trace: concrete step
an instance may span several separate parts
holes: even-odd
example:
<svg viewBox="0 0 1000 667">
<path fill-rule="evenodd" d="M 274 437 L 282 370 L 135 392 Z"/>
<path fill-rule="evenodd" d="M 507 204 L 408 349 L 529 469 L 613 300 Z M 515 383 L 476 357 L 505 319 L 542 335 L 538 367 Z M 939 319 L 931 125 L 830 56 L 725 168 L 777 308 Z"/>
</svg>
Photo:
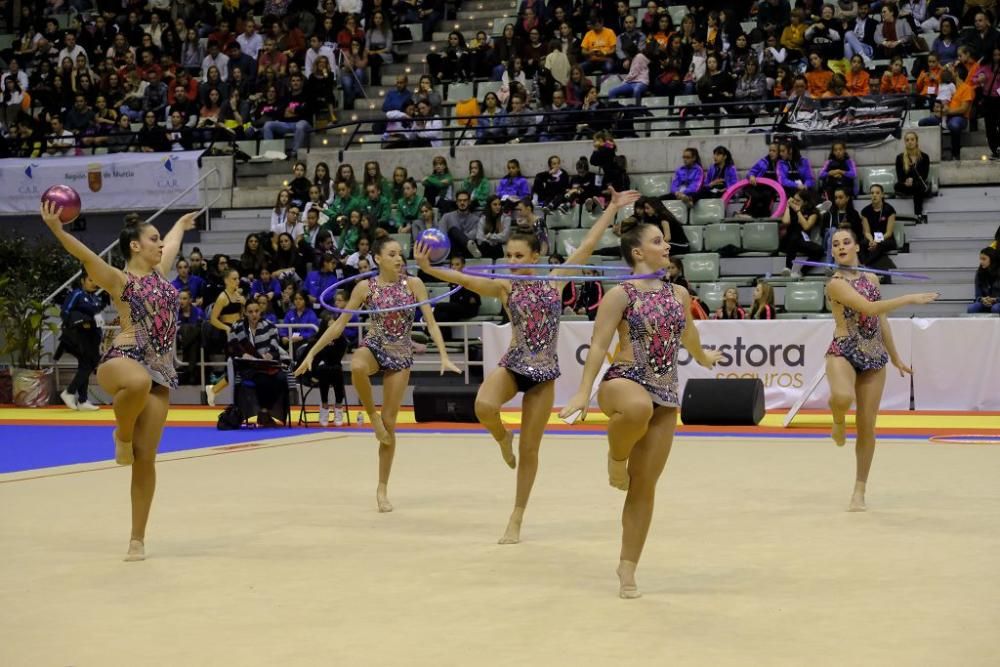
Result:
<svg viewBox="0 0 1000 667">
<path fill-rule="evenodd" d="M 978 213 L 983 212 L 994 213 L 1000 209 L 1000 188 L 985 186 L 969 187 L 951 187 L 943 188 L 937 197 L 929 199 L 925 202 L 925 210 L 929 219 L 933 219 L 934 214 L 943 214 L 942 219 L 953 220 L 956 214 L 962 214 L 963 219 L 965 213 Z M 994 166 L 994 179 L 1000 178 L 1000 167 L 994 163 L 988 163 Z"/>
<path fill-rule="evenodd" d="M 972 300 L 973 290 L 971 284 L 939 283 L 933 283 L 929 281 L 916 284 L 911 283 L 901 284 L 889 284 L 881 286 L 882 299 L 889 299 L 917 292 L 939 292 L 943 301 L 951 300 L 956 301 L 964 299 Z"/>
<path fill-rule="evenodd" d="M 271 208 L 261 208 L 259 209 L 236 209 L 224 210 L 221 217 L 225 219 L 230 218 L 244 219 L 255 218 L 264 218 L 269 219 L 271 214 Z"/>
<path fill-rule="evenodd" d="M 971 268 L 949 269 L 933 267 L 924 267 L 920 268 L 919 273 L 930 276 L 932 282 L 936 284 L 959 283 L 969 285 L 973 279 L 975 265 Z"/>
<path fill-rule="evenodd" d="M 232 230 L 227 226 L 224 231 L 214 230 L 216 231 L 202 232 L 198 247 L 215 246 L 221 246 L 228 247 L 230 252 L 242 252 L 243 244 L 248 233 L 261 230 L 261 227 L 269 227 L 269 222 L 264 224 L 262 220 L 263 224 L 259 223 L 251 227 L 247 230 Z"/>
<path fill-rule="evenodd" d="M 457 22 L 461 24 L 467 21 L 492 20 L 498 18 L 509 18 L 513 24 L 516 13 L 515 9 L 510 7 L 505 8 L 485 9 L 476 9 L 472 11 L 459 11 Z M 474 8 L 477 5 L 469 5 Z"/>
<path fill-rule="evenodd" d="M 965 222 L 960 223 L 947 220 L 932 220 L 929 215 L 929 224 L 911 226 L 907 227 L 907 239 L 912 240 L 924 240 L 939 239 L 943 240 L 964 239 L 992 239 L 998 226 L 993 220 Z M 945 218 L 943 214 L 935 217 Z M 1000 205 L 996 210 L 1000 211 Z"/>
<path fill-rule="evenodd" d="M 270 219 L 262 217 L 250 217 L 248 218 L 226 218 L 213 221 L 212 230 L 202 233 L 202 238 L 205 238 L 205 234 L 228 233 L 240 233 L 245 234 L 253 232 L 270 227 Z M 217 239 L 211 237 L 213 241 Z"/>
<path fill-rule="evenodd" d="M 273 188 L 245 188 L 241 187 L 233 189 L 233 208 L 261 208 L 273 206 L 277 193 Z"/>
<path fill-rule="evenodd" d="M 980 239 L 908 239 L 909 248 L 910 252 L 958 251 L 966 253 L 974 267 L 980 250 L 988 245 L 988 241 Z"/>
<path fill-rule="evenodd" d="M 902 253 L 893 257 L 894 263 L 901 269 L 922 269 L 926 267 L 934 267 L 944 269 L 960 269 L 969 270 L 970 263 L 977 261 L 975 257 L 971 257 L 967 252 L 943 251 L 941 252 L 918 252 Z"/>
</svg>

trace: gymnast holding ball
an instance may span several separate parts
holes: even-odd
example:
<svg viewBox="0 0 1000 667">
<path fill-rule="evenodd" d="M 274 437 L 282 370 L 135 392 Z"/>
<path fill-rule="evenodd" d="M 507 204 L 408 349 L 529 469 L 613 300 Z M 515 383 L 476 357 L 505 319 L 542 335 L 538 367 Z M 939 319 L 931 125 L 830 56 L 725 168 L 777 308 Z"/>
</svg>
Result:
<svg viewBox="0 0 1000 667">
<path fill-rule="evenodd" d="M 109 294 L 121 320 L 121 329 L 98 366 L 97 377 L 101 388 L 112 396 L 116 425 L 113 434 L 116 463 L 131 466 L 132 527 L 126 562 L 145 559 L 145 532 L 156 484 L 155 459 L 169 407 L 169 391 L 178 385 L 175 360 L 178 302 L 178 292 L 166 278 L 180 249 L 184 233 L 195 228 L 195 221 L 200 212 L 188 213 L 180 218 L 163 238 L 153 225 L 145 222 L 136 214 L 129 214 L 119 237 L 119 249 L 127 264 L 123 271 L 111 266 L 80 241 L 64 230 L 68 221 L 59 199 L 43 198 L 40 215 L 55 237 L 69 253 L 82 263 L 87 274 Z"/>
</svg>

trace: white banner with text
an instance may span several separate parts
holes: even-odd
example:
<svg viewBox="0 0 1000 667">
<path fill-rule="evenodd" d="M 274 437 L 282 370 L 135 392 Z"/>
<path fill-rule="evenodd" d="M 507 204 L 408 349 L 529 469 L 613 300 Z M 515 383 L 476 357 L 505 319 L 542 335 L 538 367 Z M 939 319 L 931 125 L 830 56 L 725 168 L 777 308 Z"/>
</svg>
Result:
<svg viewBox="0 0 1000 667">
<path fill-rule="evenodd" d="M 825 369 L 825 355 L 832 339 L 833 320 L 717 321 L 696 321 L 703 347 L 721 350 L 723 357 L 713 370 L 705 369 L 695 362 L 683 347 L 678 356 L 681 395 L 687 378 L 760 378 L 764 385 L 766 407 L 770 410 L 792 407 L 815 375 Z M 563 322 L 560 327 L 558 352 L 562 374 L 556 383 L 555 404 L 563 406 L 578 388 L 589 347 L 593 324 L 589 322 Z M 510 325 L 499 326 L 488 324 L 483 327 L 485 369 L 494 368 L 509 345 Z M 910 377 L 903 377 L 890 365 L 882 405 L 884 409 L 906 410 L 910 404 Z M 891 320 L 894 341 L 901 358 L 908 362 L 911 357 L 911 334 L 913 327 L 910 320 Z M 805 408 L 825 408 L 829 395 L 828 383 L 822 382 L 805 404 Z M 922 372 L 932 372 L 921 363 Z M 513 403 L 519 405 L 520 396 Z M 613 343 L 611 353 L 617 348 Z"/>
<path fill-rule="evenodd" d="M 1000 317 L 983 318 L 913 319 L 913 359 L 915 409 L 920 410 L 949 410 L 1000 411 Z"/>
<path fill-rule="evenodd" d="M 125 153 L 72 157 L 46 157 L 35 159 L 7 159 L 0 161 L 0 214 L 38 213 L 41 195 L 52 185 L 69 185 L 80 194 L 83 214 L 89 211 L 123 211 L 160 209 L 197 182 L 200 175 L 200 158 L 203 151 L 185 151 L 170 153 Z M 201 205 L 199 188 L 194 188 L 174 204 L 173 208 L 193 208 Z"/>
</svg>

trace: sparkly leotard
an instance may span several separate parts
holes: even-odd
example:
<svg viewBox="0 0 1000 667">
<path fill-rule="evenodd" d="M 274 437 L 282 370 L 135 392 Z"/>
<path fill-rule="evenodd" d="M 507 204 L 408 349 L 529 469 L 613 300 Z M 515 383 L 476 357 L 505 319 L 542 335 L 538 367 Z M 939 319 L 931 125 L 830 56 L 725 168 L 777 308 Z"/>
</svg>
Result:
<svg viewBox="0 0 1000 667">
<path fill-rule="evenodd" d="M 672 283 L 662 283 L 657 289 L 643 292 L 630 282 L 623 282 L 622 286 L 630 302 L 624 312 L 632 349 L 633 361 L 615 361 L 604 376 L 603 381 L 620 378 L 631 380 L 643 386 L 650 394 L 655 404 L 670 407 L 679 407 L 677 361 L 681 336 L 687 323 L 683 307 L 676 297 Z"/>
<path fill-rule="evenodd" d="M 868 315 L 854 310 L 842 304 L 847 336 L 835 336 L 827 352 L 827 356 L 839 356 L 844 358 L 859 372 L 882 369 L 888 363 L 888 357 L 880 328 L 880 318 L 876 315 Z M 877 301 L 881 298 L 878 285 L 868 280 L 862 275 L 852 280 L 836 274 L 832 279 L 846 280 L 857 292 L 869 301 Z"/>
<path fill-rule="evenodd" d="M 178 386 L 175 364 L 175 345 L 177 330 L 178 294 L 175 287 L 155 271 L 144 276 L 137 276 L 126 272 L 127 281 L 121 296 L 121 301 L 128 305 L 129 317 L 122 317 L 122 329 L 115 338 L 111 348 L 102 356 L 102 362 L 114 358 L 127 358 L 135 360 L 146 368 L 155 383 L 174 388 Z"/>
<path fill-rule="evenodd" d="M 373 313 L 369 318 L 369 327 L 363 340 L 361 346 L 369 349 L 382 369 L 394 371 L 407 369 L 412 366 L 413 354 L 411 331 L 415 316 L 415 308 L 385 313 Z M 390 308 L 416 303 L 416 299 L 406 285 L 406 275 L 395 282 L 380 284 L 376 278 L 369 281 L 369 294 L 361 308 L 368 309 Z"/>
<path fill-rule="evenodd" d="M 513 373 L 527 379 L 518 383 L 519 390 L 526 391 L 536 384 L 556 379 L 560 374 L 556 349 L 560 317 L 562 310 L 561 295 L 546 281 L 513 281 L 507 304 L 512 326 L 512 339 L 508 350 L 499 362 L 499 366 L 507 369 Z"/>
</svg>

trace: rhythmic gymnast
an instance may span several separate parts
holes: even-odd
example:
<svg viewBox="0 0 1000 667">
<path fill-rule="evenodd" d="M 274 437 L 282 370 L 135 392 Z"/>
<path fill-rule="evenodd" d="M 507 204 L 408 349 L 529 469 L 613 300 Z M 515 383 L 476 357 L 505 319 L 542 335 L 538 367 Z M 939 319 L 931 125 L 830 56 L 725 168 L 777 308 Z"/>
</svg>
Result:
<svg viewBox="0 0 1000 667">
<path fill-rule="evenodd" d="M 66 232 L 60 221 L 58 207 L 44 202 L 41 209 L 42 219 L 65 249 L 82 263 L 88 275 L 110 295 L 120 317 L 121 329 L 98 366 L 97 376 L 100 387 L 112 396 L 116 425 L 113 435 L 116 463 L 132 466 L 131 486 L 132 526 L 126 561 L 145 560 L 145 532 L 155 489 L 155 459 L 169 407 L 169 390 L 178 385 L 175 365 L 175 345 L 177 329 L 178 292 L 165 277 L 172 266 L 181 246 L 184 232 L 194 229 L 198 212 L 186 214 L 177 221 L 166 236 L 161 237 L 155 227 L 134 214 L 128 215 L 119 237 L 119 248 L 126 262 L 125 271 L 110 266 L 81 242 Z"/>
<path fill-rule="evenodd" d="M 483 296 L 499 298 L 507 311 L 512 325 L 512 336 L 509 348 L 495 369 L 486 377 L 477 394 L 475 405 L 476 417 L 498 443 L 503 458 L 509 467 L 517 469 L 515 505 L 500 544 L 519 543 L 523 517 L 537 472 L 540 443 L 552 409 L 555 379 L 560 375 L 556 351 L 564 283 L 553 279 L 572 274 L 572 269 L 554 269 L 538 280 L 518 280 L 492 279 L 432 266 L 429 260 L 429 249 L 418 243 L 414 256 L 421 270 L 446 282 L 458 284 Z M 613 192 L 612 200 L 567 261 L 566 265 L 583 263 L 591 255 L 604 232 L 622 208 L 638 200 L 638 191 Z M 538 264 L 541 245 L 537 235 L 514 233 L 506 243 L 506 260 L 512 264 Z M 521 462 L 518 466 L 512 449 L 513 433 L 506 428 L 500 416 L 500 409 L 519 392 L 523 392 L 522 417 L 518 447 Z M 535 269 L 514 269 L 515 274 L 532 275 Z"/>
<path fill-rule="evenodd" d="M 838 446 L 844 446 L 846 438 L 846 413 L 856 400 L 856 449 L 857 469 L 855 485 L 848 511 L 865 511 L 865 490 L 876 444 L 875 427 L 885 382 L 885 366 L 889 360 L 903 375 L 913 372 L 899 357 L 886 316 L 891 311 L 904 306 L 929 303 L 939 297 L 938 293 L 916 293 L 881 301 L 878 276 L 859 270 L 858 256 L 861 249 L 853 231 L 841 227 L 832 236 L 832 251 L 834 260 L 840 267 L 827 283 L 826 294 L 831 303 L 835 324 L 834 337 L 826 355 L 826 375 L 829 383 L 831 396 L 829 403 L 833 419 L 831 437 Z"/>
<path fill-rule="evenodd" d="M 590 401 L 591 389 L 617 330 L 621 344 L 612 364 L 604 376 L 598 392 L 598 402 L 602 411 L 609 417 L 608 436 L 609 442 L 608 468 L 610 485 L 627 492 L 622 517 L 622 544 L 618 569 L 620 598 L 636 598 L 640 596 L 635 580 L 635 572 L 651 523 L 656 485 L 670 452 L 679 406 L 677 367 L 678 346 L 682 344 L 699 364 L 710 369 L 721 357 L 721 353 L 702 349 L 699 334 L 691 320 L 689 293 L 684 287 L 655 278 L 626 281 L 607 292 L 599 308 L 580 387 L 560 413 L 561 418 L 585 417 Z M 658 225 L 639 223 L 622 227 L 621 246 L 622 254 L 636 275 L 666 270 L 669 265 L 669 243 Z"/>
<path fill-rule="evenodd" d="M 352 356 L 351 365 L 352 383 L 367 414 L 379 444 L 379 480 L 376 497 L 379 512 L 390 512 L 394 509 L 387 496 L 387 488 L 396 446 L 396 422 L 402 399 L 408 384 L 413 358 L 411 334 L 417 302 L 429 299 L 423 280 L 407 275 L 400 243 L 387 237 L 375 241 L 372 254 L 378 266 L 379 275 L 371 279 L 359 281 L 353 290 L 346 306 L 348 310 L 366 309 L 371 311 L 410 305 L 415 307 L 386 313 L 372 312 L 369 318 L 369 329 Z M 351 317 L 350 313 L 344 312 L 330 325 L 310 350 L 294 373 L 297 377 L 311 370 L 313 361 L 322 349 L 341 336 Z M 442 375 L 446 371 L 461 373 L 448 357 L 442 335 L 428 304 L 419 306 L 432 339 L 439 350 Z M 383 372 L 383 397 L 381 414 L 376 410 L 370 377 L 379 372 Z"/>
</svg>

